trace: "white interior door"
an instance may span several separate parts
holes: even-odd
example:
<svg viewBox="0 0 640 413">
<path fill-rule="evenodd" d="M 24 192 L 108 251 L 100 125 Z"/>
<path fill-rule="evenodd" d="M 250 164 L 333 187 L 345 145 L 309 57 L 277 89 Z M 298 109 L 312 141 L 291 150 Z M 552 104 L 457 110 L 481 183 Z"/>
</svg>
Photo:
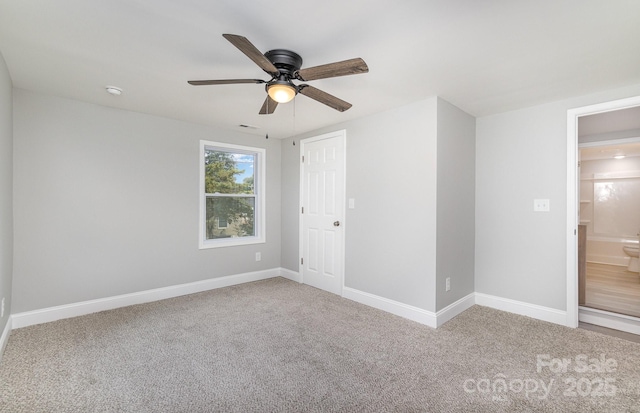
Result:
<svg viewBox="0 0 640 413">
<path fill-rule="evenodd" d="M 345 158 L 345 131 L 340 131 L 301 141 L 302 164 L 301 173 L 301 263 L 300 267 L 303 283 L 337 294 L 342 295 L 344 264 L 344 226 Z"/>
</svg>

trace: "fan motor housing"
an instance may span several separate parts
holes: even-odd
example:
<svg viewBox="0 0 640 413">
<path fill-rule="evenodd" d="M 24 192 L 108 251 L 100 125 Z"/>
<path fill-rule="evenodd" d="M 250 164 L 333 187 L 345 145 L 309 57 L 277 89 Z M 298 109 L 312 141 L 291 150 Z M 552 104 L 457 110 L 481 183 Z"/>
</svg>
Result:
<svg viewBox="0 0 640 413">
<path fill-rule="evenodd" d="M 290 75 L 297 71 L 301 68 L 303 60 L 301 56 L 294 52 L 289 50 L 283 49 L 275 49 L 267 52 L 263 55 L 277 68 L 282 73 L 286 73 Z"/>
</svg>

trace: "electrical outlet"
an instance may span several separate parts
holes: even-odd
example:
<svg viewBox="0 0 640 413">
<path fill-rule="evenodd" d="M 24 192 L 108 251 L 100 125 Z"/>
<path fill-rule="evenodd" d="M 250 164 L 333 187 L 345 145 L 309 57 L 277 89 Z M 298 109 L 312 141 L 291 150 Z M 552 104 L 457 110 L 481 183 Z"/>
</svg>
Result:
<svg viewBox="0 0 640 413">
<path fill-rule="evenodd" d="M 5 309 L 5 298 L 3 297 L 1 301 L 0 310 L 0 317 L 1 319 L 4 315 Z"/>
<path fill-rule="evenodd" d="M 534 199 L 534 211 L 537 212 L 549 212 L 550 210 L 550 203 L 549 199 Z"/>
<path fill-rule="evenodd" d="M 450 283 L 450 277 L 447 277 L 446 280 L 446 285 L 445 287 L 446 291 L 450 291 L 451 288 Z"/>
<path fill-rule="evenodd" d="M 261 252 L 256 252 L 255 257 L 255 261 L 261 261 Z"/>
</svg>

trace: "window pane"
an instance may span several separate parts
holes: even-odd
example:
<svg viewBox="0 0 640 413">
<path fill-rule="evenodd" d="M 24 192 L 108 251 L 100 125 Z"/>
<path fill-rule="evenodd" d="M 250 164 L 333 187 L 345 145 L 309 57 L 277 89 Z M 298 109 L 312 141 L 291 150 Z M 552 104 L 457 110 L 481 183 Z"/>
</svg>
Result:
<svg viewBox="0 0 640 413">
<path fill-rule="evenodd" d="M 200 190 L 199 249 L 265 243 L 265 198 L 265 171 L 266 149 L 224 143 L 200 140 Z"/>
<path fill-rule="evenodd" d="M 221 151 L 210 149 L 205 149 L 205 193 L 238 194 L 254 194 L 254 180 L 255 174 L 254 169 L 256 162 L 256 155 Z"/>
<path fill-rule="evenodd" d="M 239 237 L 255 236 L 254 216 L 255 206 L 255 198 L 251 197 L 207 197 L 206 202 L 206 239 L 232 238 Z M 224 227 L 220 224 L 227 224 Z"/>
</svg>

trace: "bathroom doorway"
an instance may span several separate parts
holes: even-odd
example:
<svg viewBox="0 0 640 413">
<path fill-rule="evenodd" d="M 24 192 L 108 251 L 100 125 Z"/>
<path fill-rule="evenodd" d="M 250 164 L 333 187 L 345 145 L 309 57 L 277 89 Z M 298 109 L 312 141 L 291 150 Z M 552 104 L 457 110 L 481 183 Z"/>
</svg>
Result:
<svg viewBox="0 0 640 413">
<path fill-rule="evenodd" d="M 637 253 L 640 242 L 640 137 L 604 141 L 579 143 L 579 231 L 582 236 L 577 240 L 584 259 L 583 282 L 579 282 L 579 302 L 581 306 L 640 318 L 640 276 Z M 635 110 L 640 121 L 640 107 Z"/>
<path fill-rule="evenodd" d="M 633 256 L 640 242 L 640 148 L 640 97 L 581 109 L 582 113 L 574 114 L 576 163 L 578 167 L 575 173 L 575 211 L 576 229 L 573 248 L 568 248 L 568 252 L 575 251 L 578 261 L 576 266 L 577 280 L 576 315 L 581 323 L 588 323 L 629 332 L 640 334 L 640 275 L 637 268 L 637 259 Z M 571 272 L 568 271 L 568 287 L 571 287 Z M 571 291 L 568 290 L 568 304 L 571 300 Z M 631 100 L 636 105 L 628 105 Z M 572 269 L 568 262 L 568 270 Z"/>
</svg>

